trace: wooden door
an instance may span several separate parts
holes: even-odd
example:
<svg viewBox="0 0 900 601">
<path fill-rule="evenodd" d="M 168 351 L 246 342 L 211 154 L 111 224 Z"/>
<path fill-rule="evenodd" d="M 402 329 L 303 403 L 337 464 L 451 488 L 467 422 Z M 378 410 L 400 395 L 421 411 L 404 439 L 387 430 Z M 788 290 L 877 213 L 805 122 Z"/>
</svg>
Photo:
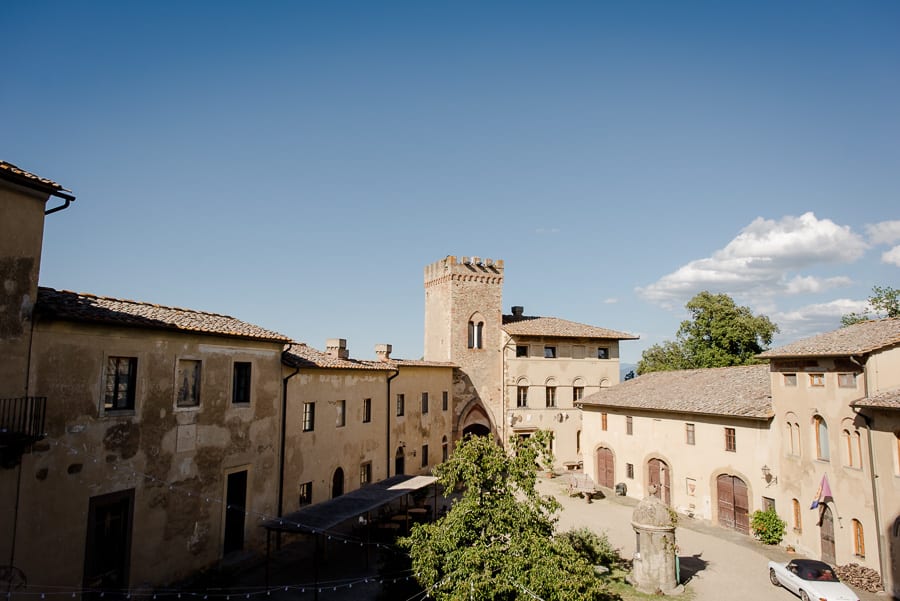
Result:
<svg viewBox="0 0 900 601">
<path fill-rule="evenodd" d="M 833 519 L 833 515 L 829 506 L 825 505 L 822 512 L 820 532 L 822 561 L 833 565 L 836 563 L 835 550 L 835 543 Z"/>
<path fill-rule="evenodd" d="M 124 589 L 128 588 L 134 491 L 130 490 L 91 498 L 89 503 L 88 526 L 84 566 L 84 587 L 90 589 Z"/>
<path fill-rule="evenodd" d="M 717 477 L 717 489 L 718 521 L 720 525 L 749 535 L 749 496 L 747 484 L 740 477 L 724 474 Z"/>
<path fill-rule="evenodd" d="M 657 487 L 654 495 L 661 500 L 667 505 L 671 505 L 671 480 L 669 467 L 666 462 L 655 458 L 648 461 L 649 484 Z"/>
<path fill-rule="evenodd" d="M 613 488 L 615 476 L 614 465 L 614 459 L 612 451 L 607 448 L 598 448 L 596 452 L 596 458 L 597 484 L 609 488 Z"/>
</svg>

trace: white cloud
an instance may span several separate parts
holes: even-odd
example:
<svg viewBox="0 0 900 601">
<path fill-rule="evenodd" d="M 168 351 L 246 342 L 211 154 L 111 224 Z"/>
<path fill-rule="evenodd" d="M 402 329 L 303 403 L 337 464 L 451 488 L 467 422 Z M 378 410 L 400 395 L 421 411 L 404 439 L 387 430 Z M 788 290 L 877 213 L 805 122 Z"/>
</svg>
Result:
<svg viewBox="0 0 900 601">
<path fill-rule="evenodd" d="M 818 219 L 811 211 L 798 217 L 787 216 L 778 221 L 758 218 L 748 225 L 724 248 L 713 253 L 711 257 L 692 261 L 648 286 L 636 290 L 644 297 L 663 306 L 672 307 L 685 302 L 699 291 L 707 290 L 762 299 L 777 294 L 794 294 L 814 292 L 848 284 L 850 280 L 841 277 L 824 279 L 796 276 L 791 280 L 790 273 L 807 267 L 830 264 L 850 263 L 860 258 L 867 248 L 867 243 L 847 226 L 840 226 L 828 219 Z"/>
<path fill-rule="evenodd" d="M 774 313 L 769 317 L 779 326 L 780 331 L 775 340 L 775 346 L 797 339 L 815 335 L 841 327 L 840 320 L 842 316 L 851 313 L 862 313 L 868 309 L 868 300 L 837 299 L 826 303 L 808 305 L 791 311 Z"/>
<path fill-rule="evenodd" d="M 885 221 L 874 224 L 870 224 L 866 226 L 866 230 L 869 236 L 871 243 L 876 244 L 893 244 L 900 240 L 900 220 L 894 220 L 890 221 Z"/>
<path fill-rule="evenodd" d="M 900 267 L 900 246 L 896 246 L 889 251 L 885 251 L 881 256 L 882 262 L 895 265 Z"/>
<path fill-rule="evenodd" d="M 603 301 L 604 304 L 615 304 L 619 302 L 619 298 L 608 298 Z"/>
<path fill-rule="evenodd" d="M 539 228 L 535 230 L 536 233 L 540 235 L 547 234 L 556 234 L 560 232 L 560 228 Z"/>
</svg>

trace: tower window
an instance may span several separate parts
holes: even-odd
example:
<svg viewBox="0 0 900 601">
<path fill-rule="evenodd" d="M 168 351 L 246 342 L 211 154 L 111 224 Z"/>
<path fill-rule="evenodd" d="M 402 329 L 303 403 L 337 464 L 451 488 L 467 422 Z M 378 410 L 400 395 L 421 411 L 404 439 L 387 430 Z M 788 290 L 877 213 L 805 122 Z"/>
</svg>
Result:
<svg viewBox="0 0 900 601">
<path fill-rule="evenodd" d="M 468 326 L 468 348 L 473 349 L 479 349 L 483 348 L 483 336 L 484 322 L 480 321 L 477 322 L 473 321 L 469 321 Z"/>
</svg>

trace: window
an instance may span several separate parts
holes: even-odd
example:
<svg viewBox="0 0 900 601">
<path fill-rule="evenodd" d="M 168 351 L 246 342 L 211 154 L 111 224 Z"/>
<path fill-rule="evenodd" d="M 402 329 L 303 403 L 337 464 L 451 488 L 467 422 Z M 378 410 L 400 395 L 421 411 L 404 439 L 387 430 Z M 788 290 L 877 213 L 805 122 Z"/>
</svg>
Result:
<svg viewBox="0 0 900 601">
<path fill-rule="evenodd" d="M 634 465 L 631 463 L 626 463 L 626 476 L 629 480 L 634 478 Z"/>
<path fill-rule="evenodd" d="M 366 398 L 363 402 L 363 414 L 362 419 L 363 423 L 367 423 L 371 422 L 371 412 L 372 398 Z"/>
<path fill-rule="evenodd" d="M 583 398 L 584 392 L 584 386 L 573 386 L 573 403 L 579 401 Z"/>
<path fill-rule="evenodd" d="M 607 431 L 608 427 L 608 414 L 604 412 L 605 413 L 601 413 L 601 430 L 603 431 Z"/>
<path fill-rule="evenodd" d="M 360 465 L 360 487 L 366 486 L 367 484 L 371 483 L 372 477 L 372 466 L 371 462 L 365 462 Z"/>
<path fill-rule="evenodd" d="M 235 362 L 233 368 L 232 402 L 235 404 L 250 404 L 251 378 L 251 371 L 252 367 L 250 362 Z"/>
<path fill-rule="evenodd" d="M 576 431 L 576 454 L 580 454 L 581 452 L 581 430 Z"/>
<path fill-rule="evenodd" d="M 816 443 L 817 459 L 825 461 L 830 461 L 830 456 L 828 438 L 828 429 L 825 421 L 821 416 L 817 415 L 814 418 L 814 423 L 816 438 Z"/>
<path fill-rule="evenodd" d="M 338 400 L 335 405 L 336 409 L 336 427 L 341 427 L 345 426 L 346 422 L 346 400 Z"/>
<path fill-rule="evenodd" d="M 783 373 L 784 387 L 797 387 L 797 373 Z"/>
<path fill-rule="evenodd" d="M 546 394 L 546 408 L 552 408 L 556 407 L 556 386 L 546 386 L 545 390 Z"/>
<path fill-rule="evenodd" d="M 179 407 L 194 407 L 199 406 L 200 400 L 201 366 L 201 361 L 197 360 L 183 360 L 178 360 L 176 387 L 177 391 L 176 404 Z"/>
<path fill-rule="evenodd" d="M 315 402 L 303 402 L 302 432 L 314 431 L 315 422 Z"/>
<path fill-rule="evenodd" d="M 824 374 L 818 373 L 814 374 L 809 374 L 810 386 L 815 387 L 823 387 L 825 384 L 825 378 Z"/>
<path fill-rule="evenodd" d="M 135 406 L 136 371 L 137 357 L 108 357 L 105 379 L 104 411 L 133 410 Z"/>
<path fill-rule="evenodd" d="M 442 462 L 447 462 L 449 455 L 449 449 L 447 437 L 443 435 L 442 440 Z"/>
<path fill-rule="evenodd" d="M 691 423 L 685 423 L 686 444 L 691 445 L 695 445 L 695 424 Z"/>
<path fill-rule="evenodd" d="M 598 347 L 597 350 L 597 358 L 600 359 L 608 359 L 609 357 L 609 348 L 607 347 Z"/>
<path fill-rule="evenodd" d="M 555 346 L 544 346 L 544 358 L 556 358 L 557 354 L 557 350 Z"/>
<path fill-rule="evenodd" d="M 299 506 L 303 506 L 308 505 L 312 503 L 312 482 L 305 482 L 300 485 L 299 492 Z"/>
<path fill-rule="evenodd" d="M 626 416 L 626 434 L 629 435 L 633 435 L 633 420 L 632 416 Z"/>
<path fill-rule="evenodd" d="M 478 349 L 483 348 L 483 331 L 484 323 L 480 321 L 476 323 L 475 321 L 469 321 L 468 326 L 468 348 L 473 349 Z"/>
<path fill-rule="evenodd" d="M 517 407 L 522 408 L 527 407 L 528 386 L 517 386 Z"/>
<path fill-rule="evenodd" d="M 442 394 L 442 409 L 443 411 L 447 411 L 449 407 L 449 395 L 448 391 L 443 391 Z"/>
<path fill-rule="evenodd" d="M 798 533 L 802 533 L 801 507 L 798 499 L 794 498 L 792 501 L 793 525 L 794 532 Z"/>
<path fill-rule="evenodd" d="M 516 345 L 516 357 L 528 357 L 529 346 L 525 345 Z"/>
<path fill-rule="evenodd" d="M 428 392 L 423 392 L 421 395 L 421 410 L 422 414 L 427 414 L 429 410 Z"/>
<path fill-rule="evenodd" d="M 396 416 L 403 416 L 405 412 L 405 395 L 399 392 L 396 396 Z"/>
<path fill-rule="evenodd" d="M 724 430 L 725 432 L 725 450 L 731 452 L 736 452 L 736 433 L 735 428 L 726 427 Z"/>
<path fill-rule="evenodd" d="M 429 463 L 428 453 L 429 451 L 429 445 L 423 444 L 421 450 L 421 467 L 427 467 Z"/>
<path fill-rule="evenodd" d="M 854 555 L 861 557 L 865 557 L 865 544 L 862 524 L 856 519 L 852 519 L 852 525 L 853 539 Z"/>
<path fill-rule="evenodd" d="M 775 511 L 775 500 L 772 498 L 763 496 L 762 499 L 762 511 L 768 511 L 770 510 Z"/>
<path fill-rule="evenodd" d="M 861 466 L 861 438 L 859 432 L 855 430 L 851 431 L 845 428 L 841 434 L 842 441 L 844 449 L 844 461 L 846 466 L 860 468 Z"/>
<path fill-rule="evenodd" d="M 841 388 L 851 388 L 855 389 L 857 386 L 857 374 L 853 373 L 839 373 L 838 376 L 838 386 Z"/>
</svg>

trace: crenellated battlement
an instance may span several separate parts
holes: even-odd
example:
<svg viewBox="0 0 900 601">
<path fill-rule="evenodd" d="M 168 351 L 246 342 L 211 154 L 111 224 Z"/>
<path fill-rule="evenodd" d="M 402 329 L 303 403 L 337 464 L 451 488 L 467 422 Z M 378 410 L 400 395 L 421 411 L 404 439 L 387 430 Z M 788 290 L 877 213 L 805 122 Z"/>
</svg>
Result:
<svg viewBox="0 0 900 601">
<path fill-rule="evenodd" d="M 458 257 L 450 255 L 425 267 L 424 272 L 424 280 L 426 287 L 450 279 L 474 279 L 480 281 L 487 281 L 491 283 L 502 283 L 504 265 L 503 260 L 495 260 L 490 258 L 470 257 Z"/>
</svg>

